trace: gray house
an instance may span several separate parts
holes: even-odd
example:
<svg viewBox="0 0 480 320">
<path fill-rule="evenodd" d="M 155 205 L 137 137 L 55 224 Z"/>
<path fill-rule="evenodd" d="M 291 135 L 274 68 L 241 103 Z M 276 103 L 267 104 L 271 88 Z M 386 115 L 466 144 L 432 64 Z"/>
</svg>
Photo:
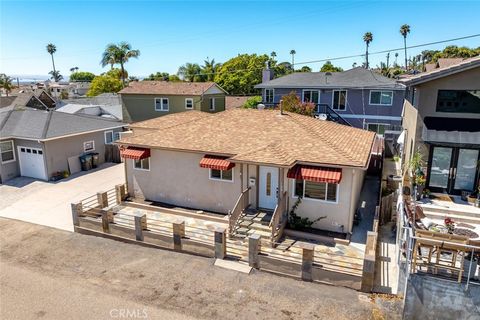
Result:
<svg viewBox="0 0 480 320">
<path fill-rule="evenodd" d="M 71 174 L 80 171 L 80 163 L 79 156 L 93 152 L 98 153 L 98 163 L 105 163 L 107 146 L 119 138 L 125 124 L 115 121 L 90 116 L 70 114 L 54 111 L 47 111 L 28 108 L 22 110 L 13 110 L 0 112 L 0 183 L 18 176 L 25 176 L 49 181 L 57 172 L 63 172 L 67 171 Z"/>
<path fill-rule="evenodd" d="M 295 73 L 274 79 L 273 69 L 264 69 L 262 83 L 254 87 L 262 90 L 262 102 L 267 106 L 276 106 L 284 95 L 294 92 L 305 102 L 314 102 L 317 106 L 317 113 L 332 118 L 338 122 L 346 122 L 355 127 L 367 129 L 382 134 L 389 131 L 400 131 L 403 102 L 405 95 L 405 87 L 396 81 L 361 67 L 357 67 L 343 72 L 317 72 Z"/>
</svg>

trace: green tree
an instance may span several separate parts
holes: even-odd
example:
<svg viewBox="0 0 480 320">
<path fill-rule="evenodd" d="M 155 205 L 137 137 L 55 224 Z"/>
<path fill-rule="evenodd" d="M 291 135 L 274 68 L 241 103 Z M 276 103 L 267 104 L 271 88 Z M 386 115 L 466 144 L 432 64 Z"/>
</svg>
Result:
<svg viewBox="0 0 480 320">
<path fill-rule="evenodd" d="M 275 61 L 272 61 L 273 65 L 274 75 L 275 78 L 278 78 L 294 72 L 291 63 L 287 62 L 282 62 L 278 64 L 277 65 Z"/>
<path fill-rule="evenodd" d="M 54 72 L 53 70 L 48 73 L 51 75 L 51 79 L 55 81 L 56 82 L 58 82 L 62 80 L 63 78 L 63 76 L 61 75 L 59 70 L 55 70 Z"/>
<path fill-rule="evenodd" d="M 56 71 L 54 60 L 54 52 L 55 54 L 57 50 L 55 45 L 51 43 L 48 43 L 46 47 L 47 52 L 51 55 L 52 64 L 53 68 L 53 74 L 57 74 Z M 51 72 L 50 74 L 52 74 Z"/>
<path fill-rule="evenodd" d="M 262 97 L 260 96 L 252 96 L 247 99 L 243 106 L 243 108 L 257 108 L 257 105 L 261 103 L 262 103 Z"/>
<path fill-rule="evenodd" d="M 122 84 L 125 85 L 125 80 L 128 76 L 125 70 L 124 65 L 128 62 L 130 58 L 138 58 L 140 55 L 140 51 L 132 49 L 131 45 L 126 42 L 121 42 L 118 44 L 114 44 L 112 43 L 108 45 L 102 55 L 101 65 L 104 67 L 109 64 L 113 67 L 114 64 L 120 64 L 121 76 Z"/>
<path fill-rule="evenodd" d="M 297 71 L 302 72 L 311 72 L 312 70 L 311 68 L 307 66 L 303 66 L 302 68 Z"/>
<path fill-rule="evenodd" d="M 177 74 L 179 77 L 185 81 L 192 82 L 200 82 L 205 81 L 203 76 L 201 74 L 202 69 L 201 68 L 198 64 L 194 63 L 187 63 L 179 67 Z"/>
<path fill-rule="evenodd" d="M 281 100 L 283 111 L 291 112 L 309 116 L 313 116 L 315 111 L 315 104 L 311 102 L 302 102 L 294 90 L 287 95 L 282 96 Z"/>
<path fill-rule="evenodd" d="M 70 75 L 70 81 L 75 82 L 91 82 L 94 78 L 95 76 L 96 75 L 90 72 L 75 72 Z"/>
<path fill-rule="evenodd" d="M 128 73 L 125 69 L 122 73 L 122 70 L 117 68 L 114 68 L 101 75 L 103 75 L 115 78 L 115 79 L 122 80 L 122 75 L 125 79 L 129 77 Z M 122 82 L 123 84 L 123 81 Z"/>
<path fill-rule="evenodd" d="M 246 95 L 259 92 L 253 87 L 257 84 L 261 83 L 262 79 L 262 70 L 269 59 L 269 56 L 265 54 L 261 55 L 253 54 L 241 54 L 224 63 L 219 69 L 214 78 L 215 82 L 231 94 L 241 94 Z"/>
<path fill-rule="evenodd" d="M 292 62 L 291 64 L 294 71 L 295 65 L 295 58 L 294 60 L 296 52 L 293 48 L 290 52 L 290 54 L 292 57 Z"/>
<path fill-rule="evenodd" d="M 369 65 L 368 54 L 369 45 L 373 40 L 373 34 L 370 32 L 366 32 L 363 37 L 363 41 L 365 42 L 366 46 L 366 69 L 369 69 Z"/>
<path fill-rule="evenodd" d="M 177 75 L 173 74 L 171 75 L 169 75 L 168 80 L 168 81 L 173 82 L 180 82 L 182 81 Z"/>
<path fill-rule="evenodd" d="M 148 77 L 144 78 L 144 80 L 151 81 L 168 81 L 170 76 L 169 73 L 165 72 L 156 72 L 155 74 L 151 73 Z"/>
<path fill-rule="evenodd" d="M 12 82 L 12 78 L 3 73 L 1 74 L 0 75 L 0 88 L 1 88 L 5 91 L 6 95 L 7 97 L 11 91 L 13 87 Z"/>
<path fill-rule="evenodd" d="M 93 80 L 90 87 L 89 91 L 87 92 L 87 96 L 96 96 L 103 93 L 116 93 L 123 88 L 123 82 L 117 78 L 107 75 L 103 75 L 99 76 L 96 76 Z"/>
<path fill-rule="evenodd" d="M 215 74 L 221 66 L 221 64 L 215 62 L 215 59 L 210 60 L 209 61 L 208 56 L 206 60 L 204 60 L 204 65 L 201 67 L 203 75 L 207 82 L 208 81 L 214 81 L 214 78 Z"/>
<path fill-rule="evenodd" d="M 474 57 L 480 55 L 480 47 L 476 48 L 460 47 L 453 45 L 445 47 L 442 51 L 434 51 L 434 53 L 432 57 L 432 62 L 436 62 L 441 58 L 467 58 Z"/>
<path fill-rule="evenodd" d="M 340 67 L 337 67 L 332 64 L 331 61 L 326 61 L 322 67 L 321 66 L 320 72 L 341 72 L 344 70 Z"/>
<path fill-rule="evenodd" d="M 407 36 L 410 32 L 410 26 L 407 24 L 405 24 L 400 27 L 400 32 L 404 39 L 404 45 L 405 63 L 405 69 L 409 68 L 408 67 L 407 60 L 407 47 L 406 40 Z"/>
</svg>

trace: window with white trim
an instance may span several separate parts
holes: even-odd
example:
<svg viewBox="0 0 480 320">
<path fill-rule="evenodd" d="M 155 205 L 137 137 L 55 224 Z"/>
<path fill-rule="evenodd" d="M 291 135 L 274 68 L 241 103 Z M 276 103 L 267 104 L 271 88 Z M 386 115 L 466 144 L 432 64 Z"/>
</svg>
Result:
<svg viewBox="0 0 480 320">
<path fill-rule="evenodd" d="M 312 199 L 330 202 L 337 202 L 338 194 L 338 184 L 328 183 L 322 182 L 318 182 L 303 180 L 295 180 L 294 189 L 294 195 L 304 197 L 302 198 Z"/>
<path fill-rule="evenodd" d="M 371 90 L 370 93 L 369 105 L 378 105 L 391 106 L 393 103 L 393 91 L 379 91 Z"/>
<path fill-rule="evenodd" d="M 193 109 L 193 98 L 185 98 L 185 109 Z"/>
<path fill-rule="evenodd" d="M 347 100 L 347 91 L 345 90 L 334 90 L 333 93 L 332 109 L 341 111 L 345 111 L 346 110 Z"/>
<path fill-rule="evenodd" d="M 268 103 L 273 103 L 274 101 L 274 89 L 265 89 L 265 102 Z"/>
<path fill-rule="evenodd" d="M 88 152 L 96 150 L 95 149 L 95 144 L 93 140 L 91 141 L 87 141 L 83 143 L 84 151 L 84 152 Z"/>
<path fill-rule="evenodd" d="M 114 140 L 113 131 L 106 131 L 104 132 L 105 140 L 105 144 L 111 144 Z"/>
<path fill-rule="evenodd" d="M 210 179 L 216 180 L 231 181 L 232 183 L 233 179 L 233 167 L 232 169 L 226 170 L 224 170 L 210 169 Z"/>
<path fill-rule="evenodd" d="M 145 170 L 149 171 L 150 169 L 150 157 L 146 158 L 138 160 L 134 160 L 134 169 L 141 170 Z"/>
<path fill-rule="evenodd" d="M 155 98 L 155 111 L 169 111 L 169 100 L 170 99 L 161 97 L 162 98 Z"/>
<path fill-rule="evenodd" d="M 317 90 L 303 90 L 303 102 L 311 102 L 317 104 L 319 103 L 319 91 Z"/>
<path fill-rule="evenodd" d="M 372 131 L 375 132 L 380 135 L 384 135 L 385 131 L 391 126 L 389 124 L 375 123 L 368 123 L 366 124 L 366 128 L 368 131 Z"/>
<path fill-rule="evenodd" d="M 8 141 L 4 141 L 0 142 L 0 147 L 1 161 L 2 163 L 6 163 L 15 161 L 15 156 L 13 139 Z"/>
<path fill-rule="evenodd" d="M 215 98 L 210 98 L 209 101 L 209 111 L 215 111 Z"/>
</svg>

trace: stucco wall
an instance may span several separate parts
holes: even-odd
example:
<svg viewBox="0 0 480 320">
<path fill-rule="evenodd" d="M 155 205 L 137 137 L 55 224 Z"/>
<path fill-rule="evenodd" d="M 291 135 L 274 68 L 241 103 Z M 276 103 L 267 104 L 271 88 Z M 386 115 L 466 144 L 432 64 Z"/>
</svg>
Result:
<svg viewBox="0 0 480 320">
<path fill-rule="evenodd" d="M 21 174 L 20 170 L 18 150 L 18 146 L 22 146 L 34 148 L 41 149 L 45 152 L 44 147 L 43 149 L 43 144 L 36 141 L 20 139 L 3 139 L 0 141 L 6 141 L 13 140 L 14 144 L 15 160 L 14 162 L 4 163 L 3 165 L 0 161 L 0 173 L 2 182 L 5 182 L 20 175 Z"/>
<path fill-rule="evenodd" d="M 351 232 L 354 213 L 357 207 L 364 176 L 364 170 L 345 168 L 342 171 L 342 178 L 338 188 L 337 203 L 304 198 L 298 207 L 296 213 L 302 217 L 307 217 L 311 220 L 325 216 L 325 217 L 311 226 L 314 228 L 338 232 Z M 298 199 L 294 195 L 294 180 L 286 178 L 286 169 L 285 171 L 285 180 L 288 185 L 289 201 L 289 209 L 293 206 Z M 342 231 L 341 225 L 344 226 Z"/>
<path fill-rule="evenodd" d="M 225 214 L 232 210 L 240 194 L 242 186 L 240 175 L 240 168 L 238 164 L 234 169 L 234 182 L 228 182 L 209 179 L 209 169 L 202 168 L 198 165 L 204 154 L 151 149 L 150 171 L 133 169 L 133 160 L 126 159 L 127 180 L 129 192 L 149 200 L 163 202 L 179 206 L 201 209 Z"/>
<path fill-rule="evenodd" d="M 122 103 L 130 116 L 131 121 L 134 122 L 150 119 L 168 114 L 191 110 L 185 108 L 185 98 L 192 98 L 194 102 L 194 110 L 209 111 L 209 97 L 216 97 L 216 112 L 225 110 L 225 95 L 221 94 L 198 96 L 190 95 L 180 96 L 170 95 L 122 94 L 121 97 Z M 155 98 L 169 98 L 169 111 L 155 111 Z"/>
<path fill-rule="evenodd" d="M 79 135 L 48 141 L 45 142 L 45 151 L 48 177 L 51 177 L 54 172 L 68 170 L 68 157 L 78 156 L 84 154 L 84 148 L 83 143 L 87 141 L 94 141 L 95 146 L 95 150 L 90 152 L 94 152 L 99 153 L 99 163 L 105 162 L 105 137 L 104 135 L 105 131 L 101 131 Z M 111 130 L 115 132 L 122 132 L 121 128 Z"/>
</svg>

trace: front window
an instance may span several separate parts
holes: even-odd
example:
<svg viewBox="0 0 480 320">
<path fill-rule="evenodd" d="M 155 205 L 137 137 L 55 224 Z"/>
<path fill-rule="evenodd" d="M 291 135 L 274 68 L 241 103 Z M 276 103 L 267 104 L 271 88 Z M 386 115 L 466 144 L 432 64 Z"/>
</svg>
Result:
<svg viewBox="0 0 480 320">
<path fill-rule="evenodd" d="M 134 160 L 134 168 L 138 170 L 149 170 L 150 168 L 150 158 L 144 158 L 146 159 Z"/>
<path fill-rule="evenodd" d="M 0 142 L 0 146 L 1 162 L 4 163 L 15 161 L 14 145 L 12 140 L 8 141 Z"/>
<path fill-rule="evenodd" d="M 480 113 L 480 90 L 438 90 L 436 110 L 438 112 L 470 113 Z"/>
<path fill-rule="evenodd" d="M 214 111 L 215 109 L 215 98 L 210 98 L 209 103 L 209 109 L 210 111 Z"/>
<path fill-rule="evenodd" d="M 330 202 L 337 202 L 338 192 L 338 184 L 327 183 L 321 182 L 317 182 L 302 180 L 295 180 L 295 186 L 294 195 L 304 197 L 302 198 L 312 199 Z"/>
<path fill-rule="evenodd" d="M 319 91 L 317 90 L 304 90 L 303 93 L 303 102 L 311 102 L 317 104 L 319 103 Z"/>
<path fill-rule="evenodd" d="M 391 106 L 393 103 L 393 91 L 370 91 L 370 100 L 369 104 L 372 105 L 380 105 Z"/>
<path fill-rule="evenodd" d="M 210 169 L 210 179 L 228 181 L 233 181 L 233 167 L 232 169 L 226 170 L 222 170 Z"/>
<path fill-rule="evenodd" d="M 265 102 L 268 103 L 273 103 L 274 101 L 274 89 L 265 89 Z"/>
<path fill-rule="evenodd" d="M 87 141 L 85 142 L 84 143 L 84 152 L 94 151 L 95 150 L 95 146 L 94 141 Z"/>
<path fill-rule="evenodd" d="M 113 131 L 107 131 L 103 134 L 105 134 L 105 144 L 111 144 L 114 140 L 114 136 Z"/>
<path fill-rule="evenodd" d="M 193 109 L 193 99 L 191 98 L 186 98 L 185 101 L 185 108 L 188 109 Z"/>
<path fill-rule="evenodd" d="M 389 126 L 388 124 L 369 123 L 368 123 L 367 126 L 367 130 L 375 132 L 380 135 L 384 135 L 385 132 Z"/>
<path fill-rule="evenodd" d="M 336 110 L 345 111 L 347 102 L 346 101 L 347 95 L 347 91 L 345 90 L 336 90 L 334 91 L 333 92 L 333 98 L 332 109 Z"/>
<path fill-rule="evenodd" d="M 169 111 L 169 99 L 167 98 L 155 98 L 155 110 L 158 111 Z"/>
</svg>

